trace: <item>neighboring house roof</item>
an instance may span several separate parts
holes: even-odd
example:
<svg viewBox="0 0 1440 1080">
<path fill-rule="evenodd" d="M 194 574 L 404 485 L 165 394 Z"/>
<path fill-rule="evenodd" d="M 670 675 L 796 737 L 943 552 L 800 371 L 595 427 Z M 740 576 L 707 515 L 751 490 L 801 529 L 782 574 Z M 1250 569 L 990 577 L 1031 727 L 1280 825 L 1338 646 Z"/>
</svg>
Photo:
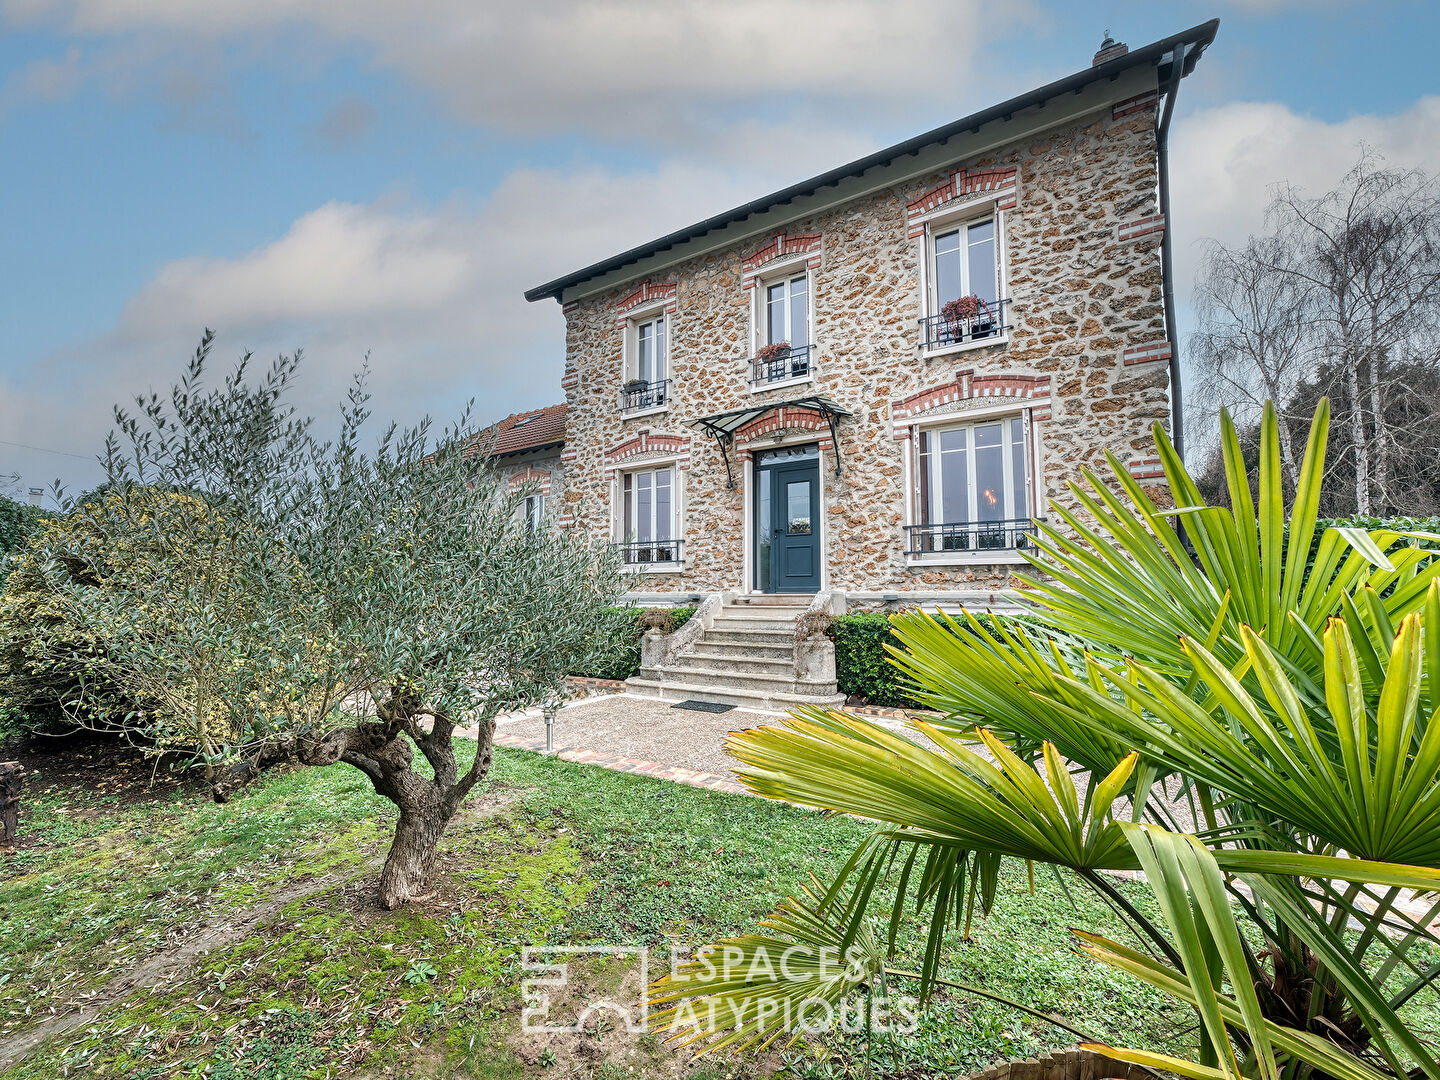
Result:
<svg viewBox="0 0 1440 1080">
<path fill-rule="evenodd" d="M 1156 66 L 1158 83 L 1163 87 L 1170 77 L 1175 54 L 1182 56 L 1182 75 L 1188 75 L 1214 38 L 1220 21 L 1216 19 L 1086 68 L 1064 78 L 783 189 L 528 290 L 524 297 L 531 302 L 551 297 L 561 300 L 567 289 L 655 255 L 716 230 L 829 187 L 966 132 L 1032 107 L 1038 106 L 1065 93 L 1078 93 L 1089 85 L 1143 65 Z"/>
<path fill-rule="evenodd" d="M 481 453 L 494 457 L 503 457 L 562 445 L 565 437 L 567 409 L 566 404 L 556 404 L 533 410 L 515 413 L 483 429 L 469 439 L 466 455 Z"/>
</svg>

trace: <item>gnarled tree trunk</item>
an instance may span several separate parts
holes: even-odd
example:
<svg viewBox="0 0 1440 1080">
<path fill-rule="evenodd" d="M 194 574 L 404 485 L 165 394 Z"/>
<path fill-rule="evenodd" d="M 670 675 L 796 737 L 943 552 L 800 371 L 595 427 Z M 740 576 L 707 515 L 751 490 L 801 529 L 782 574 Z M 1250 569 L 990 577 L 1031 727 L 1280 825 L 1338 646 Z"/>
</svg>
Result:
<svg viewBox="0 0 1440 1080">
<path fill-rule="evenodd" d="M 379 880 L 378 901 L 383 908 L 391 910 L 425 895 L 431 882 L 438 853 L 438 844 L 449 821 L 441 819 L 439 806 L 429 806 L 415 811 L 402 810 L 391 847 Z"/>
<path fill-rule="evenodd" d="M 332 731 L 319 738 L 296 736 L 264 746 L 256 759 L 239 766 L 214 784 L 214 799 L 225 802 L 237 787 L 272 765 L 289 760 L 316 767 L 345 762 L 366 775 L 376 792 L 394 803 L 401 810 L 392 844 L 378 884 L 377 899 L 382 908 L 393 909 L 429 893 L 437 858 L 439 840 L 473 786 L 488 774 L 493 758 L 494 718 L 480 720 L 474 763 L 460 776 L 453 745 L 453 725 L 447 716 L 421 709 L 418 703 L 397 695 L 381 705 L 379 719 Z M 427 776 L 413 768 L 413 751 L 417 746 L 425 756 L 434 776 Z M 421 715 L 431 716 L 430 730 L 424 730 L 416 720 Z"/>
</svg>

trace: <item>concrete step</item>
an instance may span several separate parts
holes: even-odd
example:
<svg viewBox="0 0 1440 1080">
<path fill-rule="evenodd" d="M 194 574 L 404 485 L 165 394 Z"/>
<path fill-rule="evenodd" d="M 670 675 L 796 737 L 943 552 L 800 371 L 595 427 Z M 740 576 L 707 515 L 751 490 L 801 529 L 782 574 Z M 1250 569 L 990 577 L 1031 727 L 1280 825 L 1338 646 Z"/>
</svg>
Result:
<svg viewBox="0 0 1440 1080">
<path fill-rule="evenodd" d="M 734 705 L 738 707 L 768 711 L 784 712 L 801 705 L 819 705 L 838 707 L 844 705 L 844 696 L 837 693 L 781 692 L 762 684 L 734 687 L 726 687 L 669 679 L 664 681 L 642 674 L 625 681 L 628 692 L 668 701 L 695 700 Z"/>
<path fill-rule="evenodd" d="M 750 596 L 736 596 L 728 607 L 761 608 L 791 608 L 803 611 L 813 601 L 813 595 L 801 594 L 763 594 Z"/>
<path fill-rule="evenodd" d="M 731 626 L 723 628 L 712 628 L 704 632 L 702 640 L 709 643 L 721 643 L 739 645 L 794 646 L 794 628 L 784 630 Z"/>
<path fill-rule="evenodd" d="M 709 667 L 697 659 L 682 656 L 661 671 L 657 669 L 642 669 L 641 674 L 662 675 L 688 684 L 709 685 L 723 688 L 744 687 L 767 687 L 777 692 L 792 693 L 798 692 L 793 667 L 788 667 L 779 671 L 764 671 L 738 670 L 733 667 Z"/>
<path fill-rule="evenodd" d="M 759 676 L 772 676 L 794 680 L 794 656 L 779 658 L 749 655 L 739 656 L 716 656 L 706 653 L 696 653 L 692 650 L 673 660 L 673 667 L 678 670 L 701 670 L 726 672 L 748 677 L 753 674 Z"/>
<path fill-rule="evenodd" d="M 797 616 L 788 614 L 775 614 L 770 611 L 744 612 L 736 612 L 730 609 L 723 609 L 712 621 L 717 625 L 753 626 L 756 627 L 783 627 L 794 628 Z"/>
<path fill-rule="evenodd" d="M 701 656 L 718 661 L 734 659 L 773 659 L 793 663 L 794 655 L 793 639 L 788 645 L 747 644 L 734 644 L 703 639 L 690 647 L 686 655 Z"/>
</svg>

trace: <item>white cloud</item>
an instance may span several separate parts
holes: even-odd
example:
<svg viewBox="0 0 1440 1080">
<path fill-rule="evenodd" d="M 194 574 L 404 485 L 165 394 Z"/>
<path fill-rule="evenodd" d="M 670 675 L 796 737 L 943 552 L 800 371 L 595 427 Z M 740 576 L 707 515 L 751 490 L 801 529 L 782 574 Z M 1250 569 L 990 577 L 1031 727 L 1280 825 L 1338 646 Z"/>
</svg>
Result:
<svg viewBox="0 0 1440 1080">
<path fill-rule="evenodd" d="M 1379 153 L 1394 167 L 1417 167 L 1440 175 L 1440 97 L 1425 97 L 1403 112 L 1390 115 L 1360 115 L 1332 123 L 1298 113 L 1279 103 L 1237 103 L 1201 110 L 1177 122 L 1172 137 L 1171 173 L 1176 285 L 1182 341 L 1194 325 L 1190 302 L 1204 239 L 1213 239 L 1233 248 L 1265 227 L 1264 215 L 1275 185 L 1287 182 L 1314 196 L 1333 188 L 1357 161 L 1362 144 Z M 1198 454 L 1216 435 L 1214 418 L 1191 413 L 1186 427 Z"/>
<path fill-rule="evenodd" d="M 1333 124 L 1274 103 L 1236 103 L 1199 111 L 1177 122 L 1172 137 L 1171 175 L 1177 266 L 1177 289 L 1183 297 L 1191 290 L 1201 238 L 1213 238 L 1232 246 L 1264 228 L 1264 213 L 1275 185 L 1286 181 L 1316 196 L 1334 186 L 1358 159 L 1362 143 L 1379 152 L 1393 166 L 1422 168 L 1440 174 L 1440 97 L 1425 97 L 1403 112 L 1390 115 L 1358 115 Z"/>
<path fill-rule="evenodd" d="M 469 122 L 524 135 L 583 127 L 588 133 L 642 138 L 693 120 L 695 109 L 762 104 L 772 122 L 792 113 L 798 99 L 819 99 L 879 117 L 895 102 L 960 100 L 984 87 L 997 35 L 1023 33 L 1039 20 L 1029 0 L 1001 4 L 996 0 L 801 0 L 780 6 L 768 0 L 640 2 L 633 0 L 532 0 L 526 3 L 474 3 L 469 0 L 355 0 L 344 5 L 325 0 L 0 0 L 0 9 L 16 25 L 57 25 L 76 35 L 121 39 L 120 50 L 133 47 L 127 34 L 167 40 L 179 51 L 200 41 L 305 28 L 337 46 L 359 45 L 377 66 L 395 70 L 441 97 L 456 115 Z M 1025 75 L 1010 70 L 999 75 L 1002 81 Z"/>
<path fill-rule="evenodd" d="M 114 328 L 95 340 L 55 352 L 9 383 L 0 375 L 0 428 L 8 441 L 88 453 L 97 451 L 115 402 L 170 385 L 206 325 L 217 329 L 216 371 L 246 348 L 262 359 L 301 346 L 307 355 L 298 400 L 309 413 L 332 417 L 349 378 L 369 352 L 377 417 L 412 422 L 427 412 L 448 421 L 473 395 L 480 421 L 561 399 L 564 324 L 554 302 L 526 303 L 523 289 L 758 194 L 772 178 L 689 165 L 671 165 L 641 173 L 522 171 L 512 174 L 480 205 L 459 201 L 422 209 L 391 200 L 365 205 L 330 202 L 297 219 L 283 235 L 232 258 L 190 257 L 168 263 L 127 303 Z M 85 487 L 98 478 L 80 462 L 4 447 L 3 461 L 17 461 L 27 483 L 60 474 Z"/>
</svg>

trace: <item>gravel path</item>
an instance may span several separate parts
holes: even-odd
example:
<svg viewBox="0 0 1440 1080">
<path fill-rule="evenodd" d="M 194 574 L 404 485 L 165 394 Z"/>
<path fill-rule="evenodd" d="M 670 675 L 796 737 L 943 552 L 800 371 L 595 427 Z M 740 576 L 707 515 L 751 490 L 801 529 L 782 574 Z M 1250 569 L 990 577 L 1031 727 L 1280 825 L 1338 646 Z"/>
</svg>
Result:
<svg viewBox="0 0 1440 1080">
<path fill-rule="evenodd" d="M 629 695 L 612 695 L 572 701 L 557 714 L 554 724 L 554 745 L 591 750 L 714 774 L 733 780 L 733 760 L 720 748 L 729 732 L 775 723 L 783 714 L 737 709 L 717 714 L 673 708 L 673 703 Z M 507 736 L 544 738 L 544 717 L 537 711 L 499 719 L 497 731 Z"/>
</svg>

